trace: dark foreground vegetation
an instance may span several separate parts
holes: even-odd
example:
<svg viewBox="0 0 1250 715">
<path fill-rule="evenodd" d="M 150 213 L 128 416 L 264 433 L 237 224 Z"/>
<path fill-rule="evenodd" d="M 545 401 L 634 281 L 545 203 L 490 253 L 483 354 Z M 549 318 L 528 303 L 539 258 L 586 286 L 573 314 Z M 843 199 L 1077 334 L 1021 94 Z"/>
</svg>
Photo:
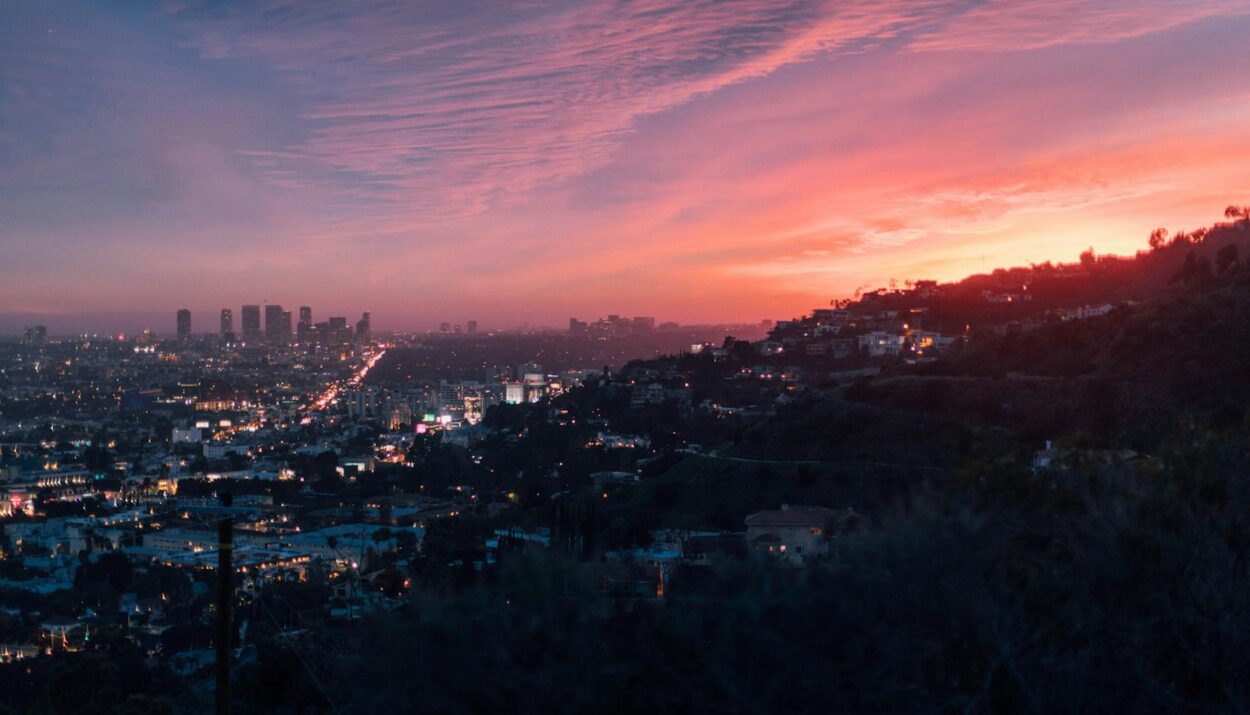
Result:
<svg viewBox="0 0 1250 715">
<path fill-rule="evenodd" d="M 879 517 L 870 533 L 846 540 L 831 561 L 798 571 L 751 559 L 707 573 L 677 573 L 664 602 L 627 604 L 604 597 L 583 565 L 549 555 L 515 557 L 490 578 L 453 592 L 418 598 L 410 612 L 373 620 L 348 633 L 316 635 L 324 692 L 345 712 L 413 711 L 658 712 L 1133 712 L 1234 711 L 1246 704 L 1247 662 L 1240 656 L 1250 644 L 1250 606 L 1246 562 L 1250 541 L 1250 468 L 1243 437 L 1206 435 L 1168 455 L 1168 468 L 1156 473 L 1093 469 L 1035 476 L 1012 468 L 992 471 L 942 489 L 921 486 Z M 265 712 L 300 695 L 279 685 L 305 680 L 300 661 L 278 647 L 244 683 L 251 711 Z"/>
</svg>

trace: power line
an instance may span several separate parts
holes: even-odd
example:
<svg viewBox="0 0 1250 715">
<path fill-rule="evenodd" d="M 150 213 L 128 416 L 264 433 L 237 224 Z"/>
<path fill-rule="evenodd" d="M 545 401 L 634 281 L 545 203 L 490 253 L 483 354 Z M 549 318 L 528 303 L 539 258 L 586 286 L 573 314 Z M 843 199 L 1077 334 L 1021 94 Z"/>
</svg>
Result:
<svg viewBox="0 0 1250 715">
<path fill-rule="evenodd" d="M 293 639 L 289 638 L 290 632 L 281 624 L 264 599 L 264 594 L 269 590 L 263 586 L 255 591 L 255 602 L 260 605 L 296 656 L 318 692 L 337 714 L 342 715 L 342 711 L 333 700 L 306 660 Z M 198 515 L 193 515 L 201 524 L 209 525 L 204 518 Z M 243 664 L 240 663 L 230 670 L 235 670 Z"/>
</svg>

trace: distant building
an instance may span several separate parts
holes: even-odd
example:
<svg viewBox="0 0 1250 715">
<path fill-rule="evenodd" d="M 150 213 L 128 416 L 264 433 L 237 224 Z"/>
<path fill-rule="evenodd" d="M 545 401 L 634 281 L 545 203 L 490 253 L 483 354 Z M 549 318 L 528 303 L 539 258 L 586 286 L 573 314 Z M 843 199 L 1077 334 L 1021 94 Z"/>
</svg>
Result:
<svg viewBox="0 0 1250 715">
<path fill-rule="evenodd" d="M 940 290 L 937 280 L 917 280 L 914 285 L 914 290 L 917 296 L 921 298 L 927 298 L 938 294 Z"/>
<path fill-rule="evenodd" d="M 187 309 L 181 309 L 177 311 L 176 319 L 177 323 L 177 338 L 181 341 L 188 341 L 191 335 L 191 311 Z"/>
<path fill-rule="evenodd" d="M 815 309 L 812 313 L 812 318 L 816 321 L 818 325 L 824 325 L 844 323 L 850 320 L 850 312 L 844 309 Z"/>
<path fill-rule="evenodd" d="M 588 328 L 588 323 L 575 318 L 569 318 L 569 332 L 571 333 L 578 334 L 587 332 Z"/>
<path fill-rule="evenodd" d="M 478 324 L 476 320 L 471 320 L 467 322 L 467 333 L 470 335 L 476 335 L 478 330 Z"/>
<path fill-rule="evenodd" d="M 780 342 L 769 340 L 759 342 L 756 346 L 756 352 L 761 355 L 768 356 L 774 356 L 784 352 L 784 345 Z"/>
<path fill-rule="evenodd" d="M 439 332 L 445 334 L 451 333 L 451 322 L 441 322 L 440 325 Z"/>
<path fill-rule="evenodd" d="M 265 305 L 265 336 L 267 341 L 272 344 L 283 344 L 288 343 L 291 332 L 291 316 L 289 312 L 284 310 L 280 304 Z"/>
<path fill-rule="evenodd" d="M 1032 300 L 1032 295 L 1028 293 L 995 293 L 989 290 L 984 290 L 980 292 L 982 297 L 986 302 L 998 304 L 1011 303 L 1028 302 Z"/>
<path fill-rule="evenodd" d="M 325 341 L 330 344 L 336 344 L 340 345 L 352 343 L 352 335 L 351 328 L 348 326 L 346 317 L 339 317 L 330 317 L 328 323 L 328 334 Z"/>
<path fill-rule="evenodd" d="M 779 558 L 795 566 L 802 566 L 807 560 L 830 552 L 832 540 L 838 534 L 858 526 L 859 516 L 851 509 L 841 511 L 815 506 L 792 506 L 783 504 L 779 510 L 757 512 L 746 517 L 748 547 L 755 551 Z"/>
<path fill-rule="evenodd" d="M 859 350 L 872 357 L 892 356 L 900 354 L 904 340 L 903 336 L 884 331 L 873 331 L 868 333 L 858 336 Z"/>
<path fill-rule="evenodd" d="M 635 386 L 631 394 L 631 406 L 636 407 L 654 404 L 663 404 L 667 398 L 667 394 L 663 384 L 656 382 L 649 383 Z"/>
<path fill-rule="evenodd" d="M 1060 311 L 1060 316 L 1064 321 L 1079 320 L 1106 315 L 1110 313 L 1115 307 L 1111 304 L 1101 304 L 1099 305 L 1084 305 L 1074 309 Z"/>
<path fill-rule="evenodd" d="M 363 312 L 361 319 L 357 322 L 356 329 L 356 340 L 362 343 L 368 343 L 371 339 L 371 314 L 368 312 Z"/>
<path fill-rule="evenodd" d="M 532 385 L 537 384 L 545 384 L 546 379 L 544 370 L 541 364 L 531 362 L 515 366 L 514 373 L 516 379 Z"/>
<path fill-rule="evenodd" d="M 241 318 L 242 322 L 242 336 L 244 341 L 249 342 L 258 342 L 261 338 L 261 314 L 259 305 L 244 305 L 242 308 Z"/>
<path fill-rule="evenodd" d="M 525 402 L 525 384 L 517 382 L 511 382 L 504 385 L 504 402 L 508 404 L 521 404 Z"/>
<path fill-rule="evenodd" d="M 174 428 L 171 434 L 171 441 L 173 444 L 186 443 L 200 443 L 203 438 L 203 433 L 201 429 L 192 427 L 184 429 Z"/>
<path fill-rule="evenodd" d="M 949 348 L 962 340 L 961 336 L 948 336 L 932 331 L 921 331 L 917 330 L 910 333 L 910 338 L 914 349 L 921 354 L 933 350 L 944 350 Z"/>
<path fill-rule="evenodd" d="M 314 325 L 312 311 L 311 307 L 302 305 L 299 309 L 299 319 L 296 331 L 296 337 L 300 343 L 308 343 L 313 341 L 314 337 Z"/>
<path fill-rule="evenodd" d="M 220 333 L 223 338 L 231 339 L 234 334 L 234 322 L 233 313 L 231 308 L 222 308 L 220 315 Z"/>
</svg>

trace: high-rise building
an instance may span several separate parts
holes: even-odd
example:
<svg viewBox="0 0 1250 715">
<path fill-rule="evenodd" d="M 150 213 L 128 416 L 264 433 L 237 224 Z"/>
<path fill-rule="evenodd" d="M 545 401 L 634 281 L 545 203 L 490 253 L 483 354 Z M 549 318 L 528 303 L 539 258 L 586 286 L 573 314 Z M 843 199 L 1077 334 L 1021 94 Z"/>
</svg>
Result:
<svg viewBox="0 0 1250 715">
<path fill-rule="evenodd" d="M 220 316 L 220 332 L 223 337 L 228 337 L 233 335 L 234 331 L 234 327 L 233 312 L 231 308 L 222 308 Z"/>
<path fill-rule="evenodd" d="M 371 314 L 368 312 L 363 312 L 361 319 L 357 322 L 356 329 L 356 339 L 362 343 L 368 343 L 371 339 Z"/>
<path fill-rule="evenodd" d="M 476 320 L 471 320 L 466 323 L 467 330 L 468 335 L 476 335 L 478 330 L 478 325 Z"/>
<path fill-rule="evenodd" d="M 269 304 L 265 306 L 265 335 L 266 341 L 272 344 L 279 344 L 283 342 L 283 332 L 284 316 L 286 312 L 280 304 Z M 287 324 L 289 327 L 289 317 Z"/>
<path fill-rule="evenodd" d="M 299 326 L 296 330 L 296 334 L 300 336 L 300 340 L 304 340 L 304 336 L 311 334 L 312 328 L 312 308 L 306 305 L 300 305 L 300 319 Z"/>
<path fill-rule="evenodd" d="M 440 322 L 440 333 L 446 334 L 451 332 L 451 322 Z"/>
<path fill-rule="evenodd" d="M 259 305 L 244 305 L 242 308 L 241 320 L 242 318 L 242 336 L 244 341 L 253 343 L 258 342 L 261 338 L 261 311 Z"/>
<path fill-rule="evenodd" d="M 330 335 L 330 342 L 336 344 L 347 344 L 351 342 L 352 336 L 345 317 L 330 317 L 328 326 Z"/>
<path fill-rule="evenodd" d="M 296 328 L 296 338 L 299 343 L 310 343 L 315 342 L 317 338 L 313 320 L 311 307 L 305 306 L 299 307 L 299 321 Z"/>
<path fill-rule="evenodd" d="M 587 323 L 576 318 L 569 318 L 569 333 L 583 333 L 587 331 L 588 327 Z"/>
<path fill-rule="evenodd" d="M 185 308 L 177 311 L 176 322 L 177 320 L 177 338 L 181 341 L 185 341 L 189 339 L 191 334 L 191 311 Z"/>
<path fill-rule="evenodd" d="M 292 315 L 291 311 L 283 311 L 280 324 L 280 332 L 279 341 L 283 344 L 291 344 L 293 335 L 292 324 Z"/>
</svg>

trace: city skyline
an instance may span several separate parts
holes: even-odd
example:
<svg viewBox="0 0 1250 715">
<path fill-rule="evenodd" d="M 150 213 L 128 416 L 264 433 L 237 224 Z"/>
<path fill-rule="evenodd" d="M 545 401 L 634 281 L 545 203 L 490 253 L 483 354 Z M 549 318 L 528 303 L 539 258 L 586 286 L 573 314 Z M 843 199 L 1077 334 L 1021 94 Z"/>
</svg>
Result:
<svg viewBox="0 0 1250 715">
<path fill-rule="evenodd" d="M 325 330 L 336 331 L 348 328 L 351 320 L 346 316 L 327 315 L 324 321 L 315 318 L 313 306 L 298 306 L 298 313 L 284 309 L 283 304 L 241 304 L 239 313 L 242 317 L 241 328 L 236 330 L 234 306 L 226 306 L 217 311 L 209 311 L 217 319 L 207 328 L 195 329 L 197 311 L 179 307 L 173 314 L 174 335 L 181 343 L 193 338 L 217 337 L 226 339 L 230 343 L 280 344 L 316 343 Z M 620 314 L 609 314 L 592 320 L 582 320 L 573 315 L 561 326 L 533 326 L 525 325 L 488 327 L 487 332 L 507 332 L 526 329 L 546 330 L 582 334 L 590 330 L 651 333 L 658 329 L 698 327 L 669 321 L 658 322 L 653 316 L 624 316 Z M 382 332 L 402 334 L 425 332 L 461 336 L 479 335 L 480 322 L 474 319 L 460 321 L 439 321 L 421 329 L 404 331 L 384 328 Z M 52 329 L 51 337 L 67 337 L 88 334 L 137 337 L 149 333 L 159 338 L 165 333 L 163 321 L 157 321 L 157 327 L 146 325 L 140 330 L 69 331 Z M 372 312 L 365 310 L 356 322 L 354 332 L 358 339 L 363 334 L 365 342 L 373 331 Z M 49 336 L 49 327 L 37 320 L 11 335 L 0 331 L 0 337 L 29 336 L 38 329 L 43 337 Z M 759 325 L 771 325 L 774 321 L 766 318 Z"/>
<path fill-rule="evenodd" d="M 5 5 L 0 19 L 0 333 L 43 322 L 58 332 L 173 329 L 172 309 L 188 306 L 203 324 L 235 295 L 298 296 L 282 305 L 327 305 L 326 314 L 351 315 L 370 305 L 376 324 L 399 330 L 427 328 L 443 321 L 560 327 L 570 314 L 645 313 L 684 323 L 747 322 L 790 316 L 889 279 L 953 279 L 995 266 L 1074 259 L 1087 247 L 1122 255 L 1143 247 L 1151 228 L 1190 229 L 1250 193 L 1250 171 L 1239 157 L 1250 136 L 1249 5 L 1243 2 L 850 3 L 742 1 L 714 4 L 642 0 L 621 6 L 596 3 L 358 5 L 348 14 L 327 3 L 134 6 L 68 2 Z"/>
</svg>

